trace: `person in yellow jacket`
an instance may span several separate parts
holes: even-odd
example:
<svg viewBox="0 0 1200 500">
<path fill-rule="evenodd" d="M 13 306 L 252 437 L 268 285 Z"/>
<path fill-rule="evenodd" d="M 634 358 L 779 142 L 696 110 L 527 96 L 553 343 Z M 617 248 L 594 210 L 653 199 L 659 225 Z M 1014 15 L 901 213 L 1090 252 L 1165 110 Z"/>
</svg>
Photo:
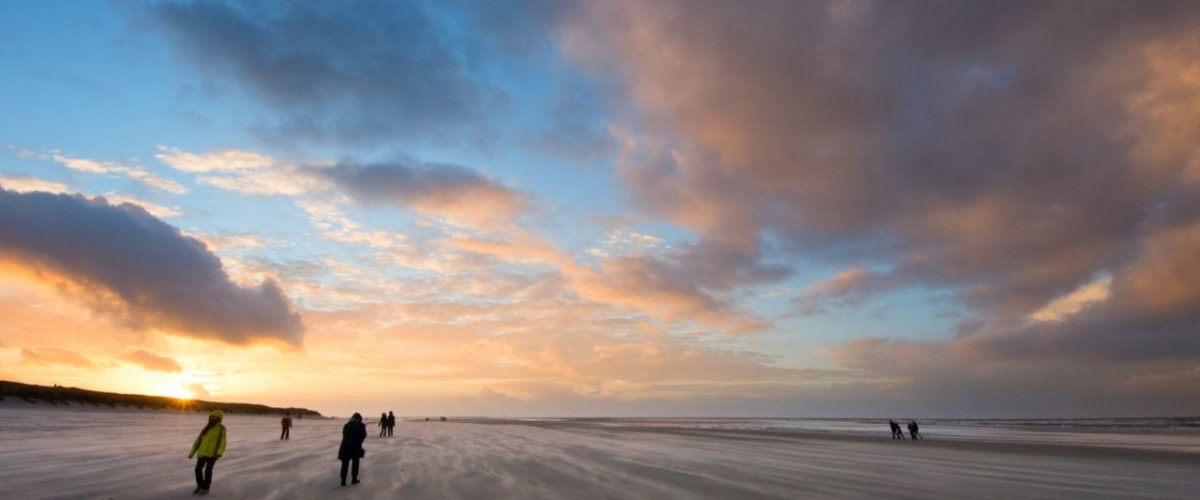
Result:
<svg viewBox="0 0 1200 500">
<path fill-rule="evenodd" d="M 215 410 L 210 415 L 207 423 L 195 440 L 187 458 L 198 457 L 195 469 L 195 476 L 197 487 L 192 494 L 203 495 L 208 494 L 212 479 L 213 468 L 217 459 L 224 454 L 226 447 L 226 430 L 222 423 L 223 415 L 222 410 Z"/>
</svg>

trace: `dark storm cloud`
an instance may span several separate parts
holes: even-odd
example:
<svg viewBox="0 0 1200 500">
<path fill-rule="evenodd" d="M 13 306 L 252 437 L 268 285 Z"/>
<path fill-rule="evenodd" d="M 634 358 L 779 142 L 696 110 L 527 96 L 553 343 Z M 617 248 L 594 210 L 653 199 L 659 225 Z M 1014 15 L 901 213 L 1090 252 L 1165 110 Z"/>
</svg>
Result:
<svg viewBox="0 0 1200 500">
<path fill-rule="evenodd" d="M 35 192 L 24 194 L 0 189 L 0 257 L 70 291 L 94 308 L 136 327 L 160 328 L 192 336 L 211 338 L 239 344 L 257 339 L 276 339 L 298 346 L 303 332 L 301 317 L 277 283 L 269 279 L 252 288 L 233 283 L 219 259 L 198 240 L 182 235 L 178 229 L 163 222 L 133 204 L 112 205 L 103 199 Z"/>
<path fill-rule="evenodd" d="M 169 2 L 150 4 L 144 8 L 153 23 L 170 38 L 178 52 L 210 76 L 229 77 L 279 112 L 278 133 L 349 141 L 376 140 L 402 134 L 436 137 L 480 125 L 493 106 L 504 99 L 499 90 L 474 76 L 463 60 L 464 55 L 429 4 L 422 2 L 346 1 L 338 2 L 256 2 L 242 5 L 223 2 Z"/>
</svg>

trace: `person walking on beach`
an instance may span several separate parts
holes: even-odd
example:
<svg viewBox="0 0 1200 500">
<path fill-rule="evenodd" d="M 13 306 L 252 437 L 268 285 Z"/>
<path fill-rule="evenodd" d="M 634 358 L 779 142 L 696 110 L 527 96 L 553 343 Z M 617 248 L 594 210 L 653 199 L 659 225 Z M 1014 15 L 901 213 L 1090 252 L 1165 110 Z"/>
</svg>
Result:
<svg viewBox="0 0 1200 500">
<path fill-rule="evenodd" d="M 292 426 L 292 421 L 290 417 L 290 413 L 288 413 L 281 419 L 281 427 L 282 427 L 280 440 L 286 440 L 290 439 L 290 429 Z"/>
<path fill-rule="evenodd" d="M 910 437 L 913 440 L 924 439 L 919 433 L 919 427 L 918 423 L 914 420 L 909 422 L 908 426 Z"/>
<path fill-rule="evenodd" d="M 352 477 L 352 485 L 360 482 L 358 478 L 361 458 L 365 456 L 363 444 L 367 436 L 366 427 L 360 414 L 356 412 L 344 426 L 342 432 L 343 436 L 338 453 L 338 458 L 341 462 L 340 476 L 341 480 L 341 486 L 346 486 L 347 472 L 349 467 Z"/>
<path fill-rule="evenodd" d="M 213 468 L 217 459 L 222 456 L 226 448 L 226 429 L 222 423 L 224 413 L 220 410 L 215 410 L 210 415 L 207 423 L 195 440 L 191 448 L 188 458 L 198 457 L 195 469 L 195 477 L 197 486 L 193 493 L 199 495 L 207 495 L 212 481 Z"/>
<path fill-rule="evenodd" d="M 387 414 L 382 412 L 379 421 L 380 432 L 379 437 L 383 437 L 386 436 L 387 430 Z"/>
<path fill-rule="evenodd" d="M 889 420 L 890 425 L 893 439 L 904 439 L 903 433 L 899 424 L 893 420 Z"/>
<path fill-rule="evenodd" d="M 387 436 L 392 438 L 394 429 L 396 422 L 395 417 L 392 411 L 389 411 L 386 418 L 386 422 Z"/>
</svg>

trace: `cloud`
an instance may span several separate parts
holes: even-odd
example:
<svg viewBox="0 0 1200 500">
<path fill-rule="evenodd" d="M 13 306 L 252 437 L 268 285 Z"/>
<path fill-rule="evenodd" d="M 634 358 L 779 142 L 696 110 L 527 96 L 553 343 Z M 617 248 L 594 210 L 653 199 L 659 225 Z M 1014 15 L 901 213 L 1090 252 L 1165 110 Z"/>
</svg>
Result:
<svg viewBox="0 0 1200 500">
<path fill-rule="evenodd" d="M 182 372 L 182 367 L 174 359 L 140 348 L 129 348 L 121 357 L 121 359 L 138 365 L 148 370 L 166 372 Z"/>
<path fill-rule="evenodd" d="M 1195 334 L 1200 324 L 1200 283 L 1193 274 L 1200 223 L 1187 227 L 1166 230 L 1149 237 L 1138 254 L 1112 276 L 1103 275 L 1043 307 L 1032 317 L 965 323 L 969 331 L 949 341 L 912 341 L 878 338 L 853 340 L 830 351 L 831 360 L 880 381 L 879 385 L 903 397 L 915 397 L 944 411 L 980 415 L 1167 415 L 1196 413 L 1200 408 L 1186 395 L 1200 389 L 1200 341 Z"/>
<path fill-rule="evenodd" d="M 155 157 L 158 161 L 179 171 L 203 174 L 196 177 L 196 183 L 211 185 L 223 190 L 257 196 L 296 196 L 331 189 L 329 183 L 307 172 L 296 164 L 256 152 L 240 150 L 222 150 L 204 153 L 195 153 L 184 151 L 178 148 L 160 145 Z"/>
<path fill-rule="evenodd" d="M 174 50 L 209 76 L 231 80 L 274 110 L 280 118 L 271 126 L 282 136 L 351 141 L 377 141 L 403 135 L 431 138 L 471 129 L 485 120 L 500 97 L 500 90 L 477 78 L 464 60 L 464 50 L 459 41 L 447 35 L 443 21 L 431 5 L 420 3 L 340 2 L 336 5 L 301 4 L 286 2 L 250 6 L 219 2 L 166 2 L 147 5 L 144 10 L 154 27 L 168 37 Z"/>
<path fill-rule="evenodd" d="M 1200 327 L 1200 287 L 1194 274 L 1195 228 L 1200 220 L 1200 151 L 1194 139 L 1200 134 L 1200 37 L 1192 28 L 1200 13 L 1195 3 L 1092 2 L 1082 17 L 1077 3 L 1017 2 L 994 8 L 958 2 L 762 2 L 751 16 L 732 2 L 590 2 L 565 20 L 560 41 L 564 51 L 613 84 L 613 101 L 630 100 L 637 110 L 611 127 L 622 149 L 616 169 L 641 209 L 696 232 L 700 247 L 726 248 L 750 263 L 778 255 L 840 267 L 843 273 L 812 285 L 795 299 L 803 311 L 818 312 L 830 304 L 859 305 L 874 293 L 917 287 L 955 292 L 968 317 L 958 338 L 944 341 L 860 340 L 834 350 L 834 360 L 878 381 L 865 397 L 887 397 L 889 388 L 936 408 L 1000 414 L 1028 411 L 1129 413 L 1129 408 L 1196 411 L 1196 405 L 1170 403 L 1198 383 L 1191 370 L 1200 364 L 1200 345 L 1186 333 Z"/>
<path fill-rule="evenodd" d="M 203 384 L 199 383 L 192 383 L 187 386 L 187 389 L 193 398 L 207 398 L 211 397 L 211 394 Z"/>
<path fill-rule="evenodd" d="M 1128 300 L 1134 303 L 1137 310 L 1149 315 L 1169 315 L 1198 310 L 1200 306 L 1200 268 L 1195 259 L 1200 253 L 1200 223 L 1188 226 L 1168 228 L 1153 234 L 1144 240 L 1142 249 L 1137 256 L 1116 278 L 1118 293 L 1128 294 Z"/>
<path fill-rule="evenodd" d="M 359 225 L 345 217 L 338 206 L 346 200 L 354 200 L 366 204 L 381 204 L 422 213 L 456 225 L 493 228 L 510 225 L 532 208 L 531 196 L 461 165 L 410 161 L 364 163 L 345 161 L 329 165 L 315 164 L 302 166 L 265 155 L 241 150 L 229 150 L 198 154 L 160 146 L 159 160 L 182 171 L 211 173 L 197 177 L 196 182 L 247 195 L 272 196 L 278 195 L 298 197 L 306 195 L 334 194 L 326 197 L 310 197 L 298 203 L 332 239 L 349 243 L 365 243 L 375 246 L 387 246 L 398 236 L 376 231 L 359 231 Z"/>
<path fill-rule="evenodd" d="M 77 368 L 96 369 L 97 365 L 93 362 L 81 354 L 71 350 L 55 348 L 25 348 L 21 350 L 21 362 L 24 363 L 42 365 L 60 365 L 69 366 Z"/>
<path fill-rule="evenodd" d="M 295 203 L 308 215 L 311 224 L 322 231 L 322 236 L 329 240 L 354 245 L 364 245 L 376 248 L 396 248 L 405 237 L 404 233 L 370 229 L 363 229 L 362 224 L 354 221 L 344 213 L 339 203 L 329 201 L 305 200 Z"/>
<path fill-rule="evenodd" d="M 196 178 L 197 183 L 210 185 L 226 191 L 236 192 L 244 195 L 263 196 L 298 196 L 313 192 L 323 191 L 329 188 L 328 183 L 311 175 L 307 175 L 297 167 L 291 166 L 284 166 L 272 169 L 241 172 L 231 176 L 200 176 Z"/>
<path fill-rule="evenodd" d="M 249 233 L 238 233 L 208 234 L 188 232 L 187 236 L 201 240 L 210 251 L 217 252 L 234 249 L 244 248 L 249 249 L 266 247 L 268 243 L 267 239 L 260 235 Z"/>
<path fill-rule="evenodd" d="M 130 166 L 112 161 L 97 161 L 84 158 L 70 157 L 59 154 L 52 155 L 53 160 L 72 170 L 94 174 L 106 174 L 123 176 L 153 188 L 173 194 L 186 194 L 188 189 L 174 181 L 161 177 L 142 167 L 136 166 Z"/>
<path fill-rule="evenodd" d="M 356 164 L 343 162 L 331 167 L 311 169 L 311 173 L 333 182 L 349 196 L 364 203 L 384 203 L 441 217 L 459 225 L 486 226 L 509 223 L 529 209 L 530 202 L 525 194 L 505 186 L 474 171 L 458 165 L 448 164 L 428 164 L 415 166 L 399 163 Z"/>
<path fill-rule="evenodd" d="M 659 396 L 677 398 L 698 394 L 744 394 L 774 385 L 817 383 L 838 380 L 846 372 L 838 370 L 809 370 L 771 366 L 778 360 L 770 356 L 718 347 L 685 335 L 667 335 L 644 320 L 616 315 L 610 310 L 582 304 L 562 294 L 552 293 L 520 300 L 491 302 L 446 300 L 378 304 L 350 311 L 313 314 L 313 336 L 331 342 L 345 342 L 348 337 L 372 346 L 369 353 L 358 357 L 358 368 L 371 367 L 362 375 L 370 379 L 404 378 L 411 384 L 461 388 L 462 393 L 516 401 L 553 400 L 567 394 L 591 398 L 636 399 Z M 336 339 L 324 336 L 336 332 Z"/>
<path fill-rule="evenodd" d="M 70 189 L 64 184 L 40 179 L 24 175 L 14 174 L 2 174 L 0 177 L 0 187 L 13 191 L 25 193 L 26 192 L 39 191 L 55 193 L 66 193 Z"/>
<path fill-rule="evenodd" d="M 110 192 L 104 196 L 112 205 L 130 204 L 138 206 L 158 218 L 167 218 L 179 216 L 183 212 L 177 207 L 169 207 L 156 204 L 135 198 Z"/>
<path fill-rule="evenodd" d="M 776 273 L 787 274 L 785 269 L 751 263 L 736 253 L 717 254 L 711 247 L 685 247 L 672 252 L 652 255 L 636 255 L 603 258 L 597 267 L 586 265 L 554 247 L 552 243 L 525 233 L 518 233 L 512 239 L 496 240 L 472 238 L 451 238 L 443 242 L 451 248 L 521 264 L 539 264 L 551 266 L 566 279 L 566 288 L 584 299 L 597 303 L 640 311 L 667 321 L 693 321 L 720 329 L 728 333 L 751 333 L 769 328 L 769 322 L 743 310 L 717 294 L 721 290 L 744 284 L 758 283 L 775 279 Z"/>
<path fill-rule="evenodd" d="M 826 312 L 828 303 L 832 302 L 842 306 L 854 306 L 861 305 L 871 296 L 895 287 L 894 280 L 885 275 L 857 266 L 841 270 L 831 278 L 813 283 L 806 288 L 793 300 L 799 306 L 801 314 L 812 315 Z"/>
<path fill-rule="evenodd" d="M 23 175 L 0 174 L 0 188 L 21 193 L 25 193 L 38 191 L 61 194 L 67 194 L 73 192 L 64 184 L 40 179 Z M 178 216 L 182 213 L 177 207 L 168 207 L 151 203 L 146 201 L 112 192 L 108 192 L 105 196 L 110 202 L 116 205 L 127 203 L 140 206 L 158 218 L 166 218 Z"/>
<path fill-rule="evenodd" d="M 253 152 L 238 150 L 228 150 L 202 154 L 188 153 L 177 148 L 159 145 L 155 158 L 159 161 L 177 170 L 194 173 L 223 172 L 233 172 L 266 168 L 277 163 L 273 158 Z"/>
<path fill-rule="evenodd" d="M 718 2 L 606 2 L 585 4 L 584 13 L 569 18 L 562 37 L 563 49 L 601 74 L 612 75 L 621 95 L 637 104 L 641 118 L 616 128 L 624 149 L 618 171 L 643 207 L 725 245 L 750 251 L 768 237 L 784 250 L 837 263 L 875 259 L 905 284 L 958 288 L 967 303 L 1000 314 L 1027 314 L 1119 263 L 1136 247 L 1153 215 L 1183 202 L 1177 183 L 1194 164 L 1195 146 L 1182 138 L 1199 129 L 1189 91 L 1195 90 L 1196 37 L 1190 27 L 1200 10 L 1187 3 L 1160 3 L 1150 7 L 1117 2 L 1094 5 L 1083 18 L 1071 4 L 1020 3 L 1004 9 L 978 9 L 969 4 L 893 3 L 766 3 L 748 17 L 736 5 Z"/>
<path fill-rule="evenodd" d="M 1106 275 L 1100 277 L 1095 280 L 1084 285 L 1064 296 L 1055 299 L 1040 309 L 1029 315 L 1029 318 L 1038 321 L 1055 321 L 1076 313 L 1093 303 L 1109 299 L 1111 288 L 1111 276 Z"/>
<path fill-rule="evenodd" d="M 266 338 L 299 345 L 304 328 L 299 314 L 276 282 L 268 279 L 256 286 L 244 287 L 231 281 L 220 261 L 198 240 L 182 235 L 178 229 L 160 221 L 141 208 L 128 204 L 111 206 L 105 199 L 43 193 L 22 193 L 0 190 L 0 258 L 13 262 L 65 290 L 74 290 L 96 310 L 117 318 L 133 327 L 158 328 L 183 334 L 239 343 Z"/>
</svg>

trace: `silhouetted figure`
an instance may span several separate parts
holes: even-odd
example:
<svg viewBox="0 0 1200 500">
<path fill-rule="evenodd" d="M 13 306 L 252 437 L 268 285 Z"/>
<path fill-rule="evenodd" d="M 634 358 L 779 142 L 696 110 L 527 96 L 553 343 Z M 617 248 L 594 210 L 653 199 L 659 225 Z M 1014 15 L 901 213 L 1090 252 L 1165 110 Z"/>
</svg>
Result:
<svg viewBox="0 0 1200 500">
<path fill-rule="evenodd" d="M 348 468 L 350 469 L 353 485 L 360 482 L 358 478 L 359 473 L 360 461 L 365 455 L 363 444 L 367 436 L 367 430 L 360 413 L 354 413 L 350 420 L 344 426 L 342 432 L 343 436 L 338 453 L 338 458 L 341 462 L 340 476 L 341 480 L 341 486 L 345 486 Z"/>
<path fill-rule="evenodd" d="M 911 421 L 908 425 L 909 432 L 910 438 L 914 440 L 923 439 L 923 438 L 919 433 L 919 426 L 916 421 Z"/>
<path fill-rule="evenodd" d="M 281 435 L 280 440 L 285 440 L 290 439 L 290 429 L 292 426 L 292 421 L 290 417 L 290 412 L 281 419 Z"/>
<path fill-rule="evenodd" d="M 447 418 L 443 416 L 444 417 L 440 417 L 440 421 L 444 422 L 447 421 Z"/>
<path fill-rule="evenodd" d="M 387 414 L 382 412 L 379 421 L 380 432 L 379 437 L 383 437 L 386 436 L 387 430 Z"/>
<path fill-rule="evenodd" d="M 393 434 L 394 428 L 396 424 L 396 420 L 394 415 L 392 411 L 389 411 L 386 417 L 386 422 L 387 436 L 392 438 Z"/>
<path fill-rule="evenodd" d="M 898 423 L 892 420 L 888 420 L 890 425 L 893 439 L 904 439 L 904 436 L 900 426 Z"/>
<path fill-rule="evenodd" d="M 197 486 L 192 494 L 207 495 L 212 482 L 213 468 L 217 459 L 222 456 L 226 448 L 226 430 L 222 423 L 224 413 L 220 410 L 215 410 L 210 415 L 206 426 L 202 429 L 192 445 L 188 458 L 198 457 L 195 469 L 195 477 Z"/>
</svg>

